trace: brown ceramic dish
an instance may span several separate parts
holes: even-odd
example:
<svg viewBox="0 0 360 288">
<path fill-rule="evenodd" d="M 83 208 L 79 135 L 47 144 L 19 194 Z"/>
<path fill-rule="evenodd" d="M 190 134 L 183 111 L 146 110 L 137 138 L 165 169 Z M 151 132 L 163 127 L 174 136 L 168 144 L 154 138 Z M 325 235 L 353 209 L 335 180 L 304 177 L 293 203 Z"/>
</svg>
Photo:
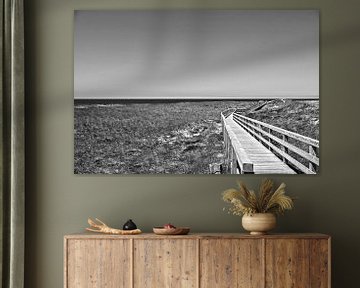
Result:
<svg viewBox="0 0 360 288">
<path fill-rule="evenodd" d="M 154 227 L 153 230 L 154 233 L 158 235 L 185 235 L 189 233 L 190 229 L 189 227 L 185 227 L 169 228 L 158 227 Z"/>
</svg>

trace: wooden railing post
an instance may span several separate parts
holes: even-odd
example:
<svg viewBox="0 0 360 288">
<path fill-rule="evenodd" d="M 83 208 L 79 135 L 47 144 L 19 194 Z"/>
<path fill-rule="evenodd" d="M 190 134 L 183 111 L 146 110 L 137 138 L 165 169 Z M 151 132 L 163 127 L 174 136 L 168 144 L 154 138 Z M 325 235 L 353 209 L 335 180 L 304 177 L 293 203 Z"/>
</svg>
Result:
<svg viewBox="0 0 360 288">
<path fill-rule="evenodd" d="M 236 157 L 235 152 L 232 146 L 230 151 L 231 151 L 230 165 L 231 167 L 231 174 L 236 174 Z"/>
<path fill-rule="evenodd" d="M 229 161 L 229 150 L 228 139 L 228 135 L 226 129 L 225 130 L 223 125 L 223 127 L 224 135 L 223 133 L 224 139 L 224 169 L 226 173 L 227 173 L 229 169 L 228 165 Z"/>
<path fill-rule="evenodd" d="M 229 173 L 231 168 L 230 166 L 231 164 L 231 145 L 228 133 L 226 130 L 226 137 L 227 135 L 226 142 L 226 172 Z"/>
<path fill-rule="evenodd" d="M 258 123 L 255 125 L 260 129 L 261 129 L 261 125 Z M 259 140 L 259 137 L 256 138 Z M 256 133 L 255 135 L 257 135 Z"/>
<path fill-rule="evenodd" d="M 309 153 L 312 155 L 316 156 L 316 152 L 314 147 L 311 145 L 309 145 Z M 314 172 L 316 172 L 316 168 L 314 164 L 310 161 L 309 162 L 309 169 Z"/>
<path fill-rule="evenodd" d="M 225 135 L 225 125 L 224 120 L 225 122 L 224 118 L 224 117 L 225 116 L 221 115 L 222 130 L 223 135 Z"/>
<path fill-rule="evenodd" d="M 286 142 L 288 142 L 288 136 L 287 136 L 283 134 L 282 136 L 282 140 Z M 288 154 L 288 150 L 285 146 L 281 146 L 282 151 L 287 154 Z M 282 160 L 285 164 L 287 162 L 285 157 L 283 156 L 282 155 Z"/>
</svg>

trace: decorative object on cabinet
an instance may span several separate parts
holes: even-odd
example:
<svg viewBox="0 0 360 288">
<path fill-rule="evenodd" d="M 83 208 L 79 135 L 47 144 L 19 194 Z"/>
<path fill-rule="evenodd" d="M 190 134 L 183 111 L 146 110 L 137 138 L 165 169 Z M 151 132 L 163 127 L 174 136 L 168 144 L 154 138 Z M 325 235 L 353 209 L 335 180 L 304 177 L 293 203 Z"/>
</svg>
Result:
<svg viewBox="0 0 360 288">
<path fill-rule="evenodd" d="M 159 227 L 154 227 L 153 230 L 154 233 L 160 235 L 185 235 L 189 233 L 190 232 L 190 228 L 188 227 L 173 227 L 169 228 Z"/>
<path fill-rule="evenodd" d="M 133 230 L 137 229 L 137 225 L 131 220 L 133 219 L 129 219 L 123 226 L 123 230 Z"/>
<path fill-rule="evenodd" d="M 265 234 L 269 231 L 270 231 L 276 227 L 276 218 L 274 214 L 272 213 L 255 213 L 253 214 L 244 214 L 242 217 L 242 225 L 245 230 L 249 231 L 251 235 L 258 235 Z"/>
<path fill-rule="evenodd" d="M 96 221 L 91 220 L 93 219 L 88 218 L 88 222 L 91 227 L 92 228 L 86 228 L 87 231 L 102 233 L 107 234 L 126 235 L 133 235 L 142 233 L 143 232 L 139 229 L 128 230 L 124 230 L 112 228 L 110 227 L 100 220 L 96 218 Z"/>
<path fill-rule="evenodd" d="M 293 209 L 294 205 L 293 198 L 285 194 L 285 189 L 286 185 L 282 182 L 276 190 L 273 189 L 274 185 L 273 181 L 269 179 L 264 179 L 261 183 L 258 193 L 248 189 L 244 182 L 238 180 L 238 189 L 232 188 L 228 189 L 223 192 L 222 197 L 224 201 L 231 204 L 229 212 L 235 215 L 242 216 L 242 220 L 243 228 L 253 234 L 263 234 L 275 228 L 276 224 L 276 219 L 275 215 L 283 214 L 287 210 Z"/>
</svg>

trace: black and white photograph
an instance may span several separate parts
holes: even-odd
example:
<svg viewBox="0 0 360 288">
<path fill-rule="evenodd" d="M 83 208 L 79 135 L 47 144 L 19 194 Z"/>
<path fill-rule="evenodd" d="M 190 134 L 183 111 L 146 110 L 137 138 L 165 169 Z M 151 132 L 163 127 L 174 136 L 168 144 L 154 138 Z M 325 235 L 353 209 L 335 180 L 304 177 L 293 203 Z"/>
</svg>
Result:
<svg viewBox="0 0 360 288">
<path fill-rule="evenodd" d="M 315 10 L 212 10 L 93 11 L 79 10 L 74 12 L 74 174 L 319 174 L 319 12 Z"/>
</svg>

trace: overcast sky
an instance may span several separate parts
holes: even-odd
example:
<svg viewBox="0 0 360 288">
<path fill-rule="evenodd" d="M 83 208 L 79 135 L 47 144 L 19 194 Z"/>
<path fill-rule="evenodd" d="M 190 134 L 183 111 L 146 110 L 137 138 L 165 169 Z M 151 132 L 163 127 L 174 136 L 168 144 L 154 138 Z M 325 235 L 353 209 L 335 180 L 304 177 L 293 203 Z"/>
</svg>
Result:
<svg viewBox="0 0 360 288">
<path fill-rule="evenodd" d="M 267 97 L 277 96 L 284 97 L 306 97 L 319 95 L 319 26 L 318 11 L 240 11 L 191 11 L 75 11 L 74 98 L 216 98 Z"/>
</svg>

